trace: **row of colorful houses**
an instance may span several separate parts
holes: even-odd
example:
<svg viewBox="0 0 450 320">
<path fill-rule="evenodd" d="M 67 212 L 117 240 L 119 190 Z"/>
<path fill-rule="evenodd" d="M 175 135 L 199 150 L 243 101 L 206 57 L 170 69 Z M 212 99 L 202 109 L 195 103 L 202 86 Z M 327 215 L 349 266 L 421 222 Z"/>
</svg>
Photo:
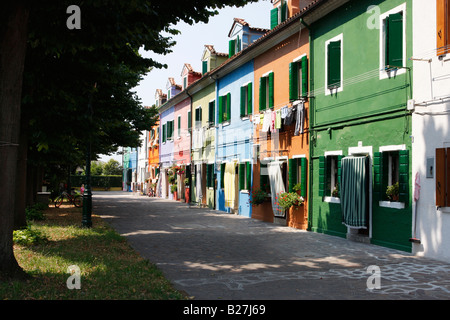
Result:
<svg viewBox="0 0 450 320">
<path fill-rule="evenodd" d="M 145 180 L 147 188 L 159 196 L 264 221 L 365 242 L 444 260 L 450 261 L 450 189 L 450 77 L 448 46 L 450 39 L 450 5 L 448 0 L 425 1 L 415 0 L 275 0 L 270 14 L 271 30 L 251 26 L 243 19 L 235 18 L 229 32 L 229 53 L 219 53 L 210 45 L 205 45 L 201 56 L 202 70 L 196 73 L 187 62 L 182 67 L 180 83 L 169 77 L 165 89 L 155 91 L 155 103 L 160 112 L 159 123 L 149 130 L 146 140 L 148 161 Z M 280 195 L 299 194 L 301 202 L 285 210 L 281 205 Z"/>
</svg>

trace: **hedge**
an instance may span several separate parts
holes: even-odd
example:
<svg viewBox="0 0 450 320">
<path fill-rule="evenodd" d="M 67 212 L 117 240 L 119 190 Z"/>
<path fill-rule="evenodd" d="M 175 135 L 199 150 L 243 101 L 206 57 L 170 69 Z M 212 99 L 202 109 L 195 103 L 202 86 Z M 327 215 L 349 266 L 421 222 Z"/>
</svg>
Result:
<svg viewBox="0 0 450 320">
<path fill-rule="evenodd" d="M 91 186 L 92 188 L 97 187 L 101 188 L 122 187 L 122 176 L 120 175 L 92 175 L 91 178 Z M 83 175 L 77 175 L 75 176 L 71 176 L 71 186 L 74 187 L 81 187 L 82 184 L 85 184 L 85 176 Z"/>
</svg>

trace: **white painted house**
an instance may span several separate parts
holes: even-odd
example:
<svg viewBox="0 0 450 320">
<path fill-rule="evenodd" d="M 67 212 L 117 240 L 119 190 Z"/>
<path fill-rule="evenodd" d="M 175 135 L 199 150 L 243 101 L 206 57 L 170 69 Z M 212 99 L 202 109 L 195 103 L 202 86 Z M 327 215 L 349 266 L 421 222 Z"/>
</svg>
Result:
<svg viewBox="0 0 450 320">
<path fill-rule="evenodd" d="M 413 200 L 413 237 L 421 241 L 413 242 L 413 253 L 424 256 L 450 262 L 450 45 L 450 0 L 413 0 L 413 7 L 413 83 L 413 104 L 410 100 L 409 108 L 413 110 L 412 117 L 412 186 L 416 181 L 416 173 L 420 181 L 413 189 L 418 200 Z"/>
</svg>

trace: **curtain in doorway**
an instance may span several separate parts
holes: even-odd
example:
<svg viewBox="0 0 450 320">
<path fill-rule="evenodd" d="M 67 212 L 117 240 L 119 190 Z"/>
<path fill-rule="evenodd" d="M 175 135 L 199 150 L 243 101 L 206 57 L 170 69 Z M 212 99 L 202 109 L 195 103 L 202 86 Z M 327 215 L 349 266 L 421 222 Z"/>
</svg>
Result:
<svg viewBox="0 0 450 320">
<path fill-rule="evenodd" d="M 195 183 L 196 181 L 196 199 L 198 204 L 201 204 L 202 202 L 203 195 L 202 194 L 202 164 L 200 163 L 195 166 L 196 170 Z"/>
<path fill-rule="evenodd" d="M 369 176 L 368 167 L 368 163 L 369 159 L 366 155 L 361 157 L 346 157 L 341 160 L 341 184 L 340 197 L 343 222 L 346 226 L 353 228 L 367 228 L 368 222 L 368 206 L 369 202 L 368 189 Z"/>
<path fill-rule="evenodd" d="M 224 188 L 225 206 L 233 209 L 235 208 L 236 192 L 236 167 L 237 163 L 233 161 L 234 162 L 230 162 L 226 163 L 225 167 L 224 184 Z"/>
<path fill-rule="evenodd" d="M 167 191 L 167 185 L 168 181 L 167 176 L 167 169 L 162 169 L 161 172 L 161 183 L 162 189 L 161 196 L 162 198 L 166 198 L 168 196 Z"/>
<path fill-rule="evenodd" d="M 269 181 L 271 192 L 271 199 L 273 212 L 274 216 L 283 217 L 285 216 L 285 211 L 281 207 L 277 205 L 277 201 L 276 197 L 281 193 L 285 193 L 285 189 L 280 166 L 283 162 L 275 161 L 269 163 L 267 167 L 268 171 Z"/>
</svg>

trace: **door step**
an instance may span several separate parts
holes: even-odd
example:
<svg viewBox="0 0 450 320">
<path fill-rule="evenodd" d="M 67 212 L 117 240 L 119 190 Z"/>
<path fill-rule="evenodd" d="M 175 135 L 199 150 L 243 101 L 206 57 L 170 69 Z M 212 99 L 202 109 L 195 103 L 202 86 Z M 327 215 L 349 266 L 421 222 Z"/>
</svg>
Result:
<svg viewBox="0 0 450 320">
<path fill-rule="evenodd" d="M 368 235 L 357 234 L 353 234 L 347 233 L 346 238 L 351 241 L 359 242 L 363 243 L 370 244 L 370 239 Z"/>
</svg>

